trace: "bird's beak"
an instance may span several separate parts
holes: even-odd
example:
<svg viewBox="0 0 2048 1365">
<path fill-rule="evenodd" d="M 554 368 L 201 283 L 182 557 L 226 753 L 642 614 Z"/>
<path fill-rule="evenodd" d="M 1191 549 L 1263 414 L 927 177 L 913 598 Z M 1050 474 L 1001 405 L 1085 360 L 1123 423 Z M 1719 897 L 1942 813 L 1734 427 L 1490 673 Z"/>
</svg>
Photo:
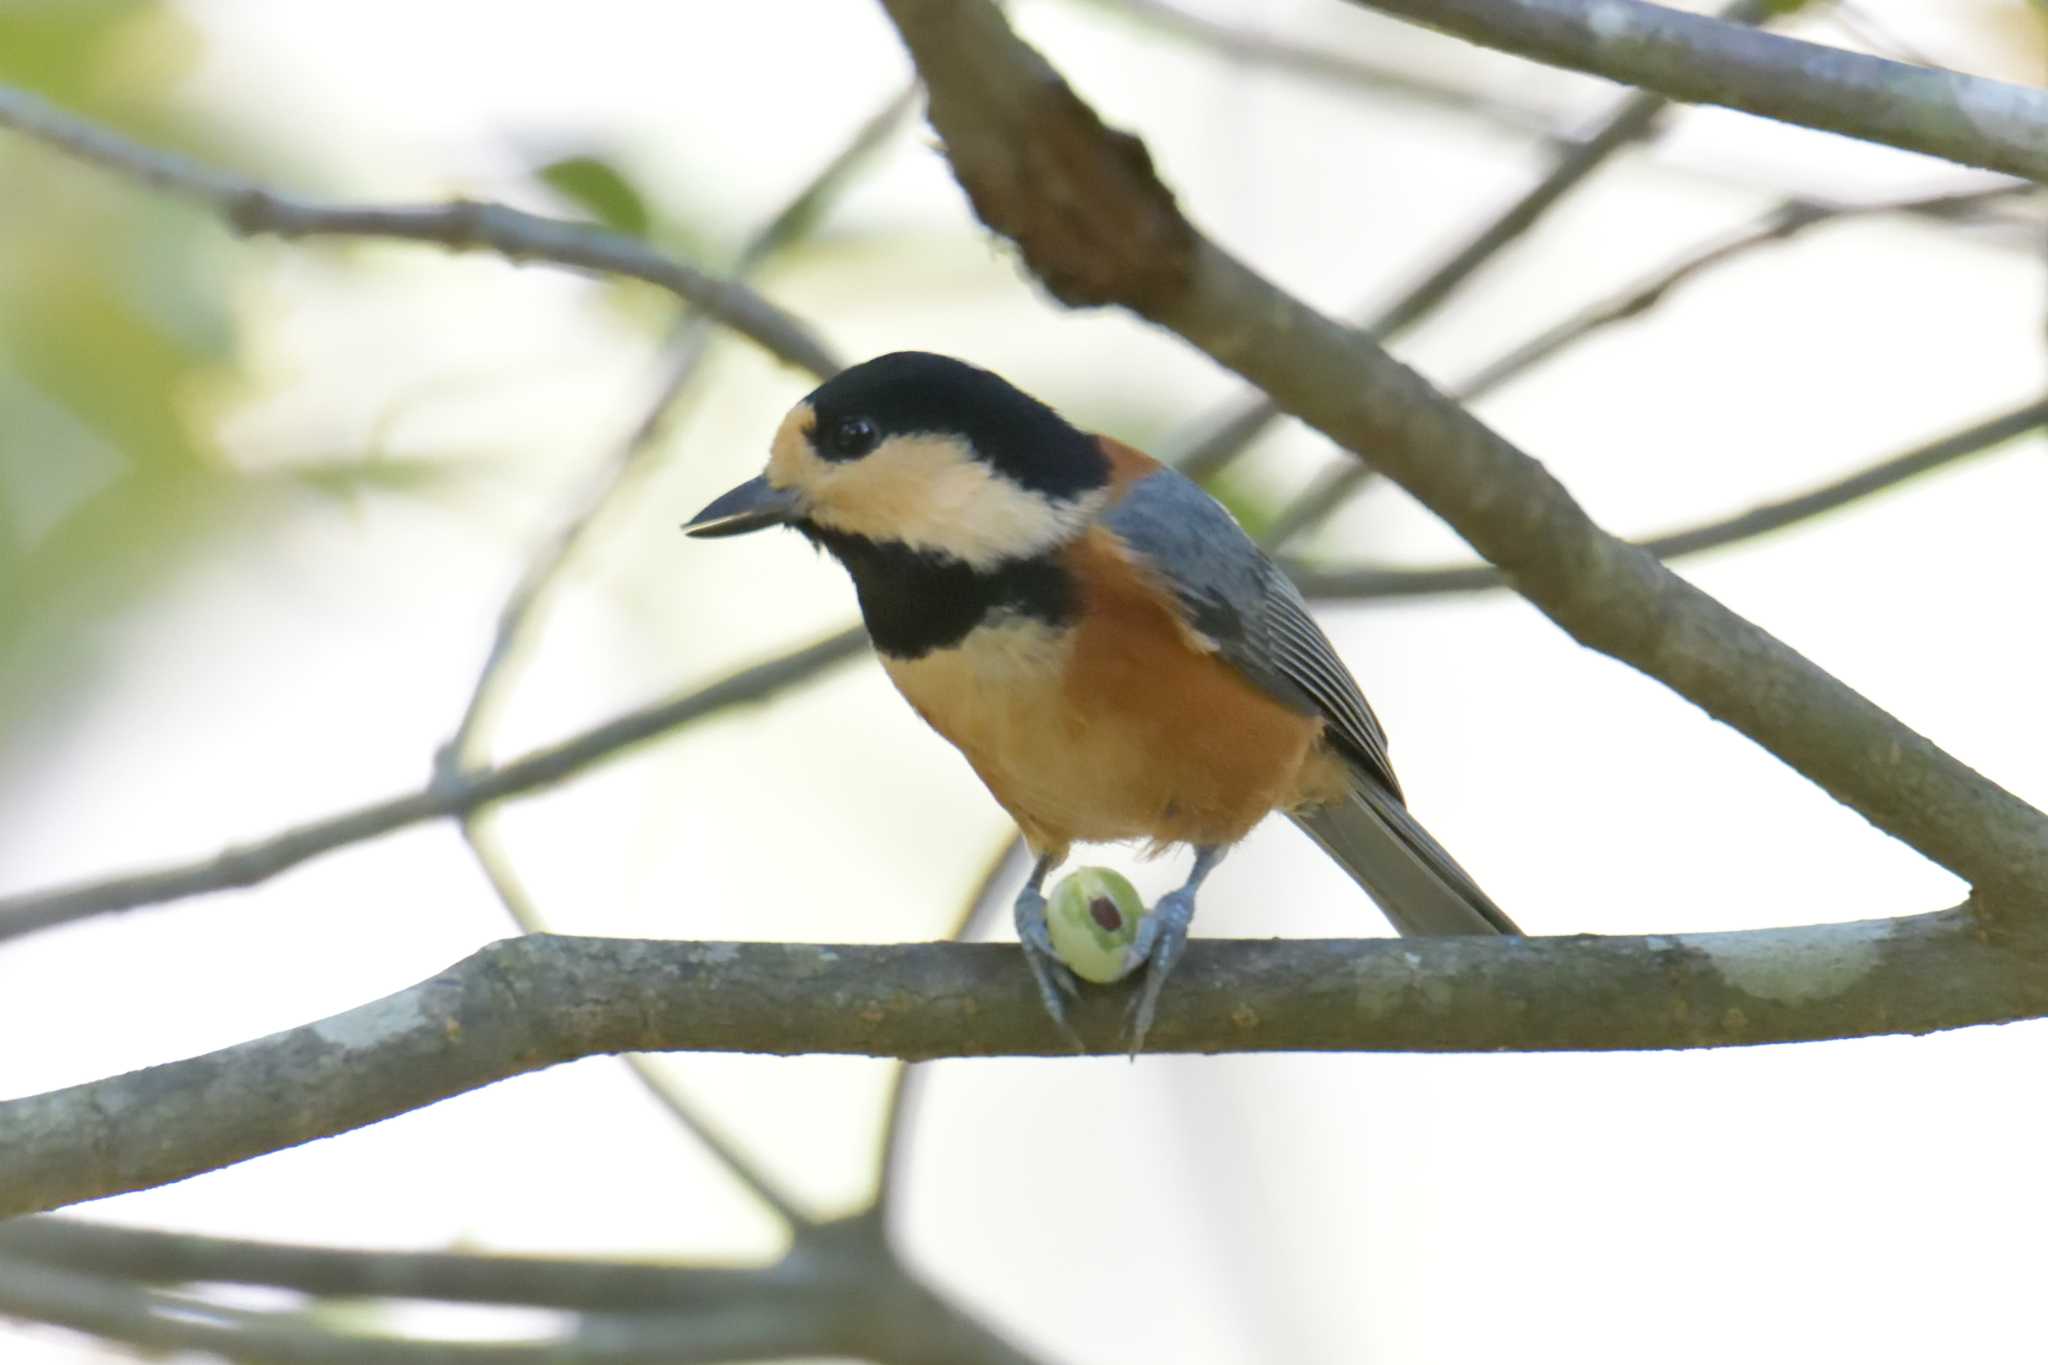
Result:
<svg viewBox="0 0 2048 1365">
<path fill-rule="evenodd" d="M 757 476 L 715 499 L 682 528 L 693 537 L 710 538 L 737 535 L 791 522 L 801 514 L 796 491 L 772 487 L 764 476 Z"/>
</svg>

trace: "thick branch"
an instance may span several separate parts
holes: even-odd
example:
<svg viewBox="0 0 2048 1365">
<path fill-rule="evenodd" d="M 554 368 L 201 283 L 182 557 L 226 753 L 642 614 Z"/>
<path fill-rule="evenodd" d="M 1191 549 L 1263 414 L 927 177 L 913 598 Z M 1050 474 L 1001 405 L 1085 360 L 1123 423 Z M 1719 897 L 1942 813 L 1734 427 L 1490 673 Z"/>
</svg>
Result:
<svg viewBox="0 0 2048 1365">
<path fill-rule="evenodd" d="M 1504 51 L 1661 93 L 1675 100 L 1720 106 L 2048 183 L 2048 91 L 1865 55 L 1737 26 L 1638 0 L 1351 0 L 1362 5 Z"/>
<path fill-rule="evenodd" d="M 0 1105 L 0 1217 L 157 1185 L 366 1124 L 505 1078 L 595 1053 L 671 1050 L 849 1054 L 906 1058 L 1068 1054 L 1073 1047 L 1044 1012 L 1015 946 L 968 944 L 853 946 L 667 942 L 537 936 L 496 943 L 420 985 L 322 1021 L 193 1058 Z M 1738 933 L 1648 937 L 1327 941 L 1193 942 L 1147 1043 L 1150 1051 L 1515 1051 L 1695 1048 L 1930 1031 L 2048 1015 L 2048 931 L 2030 924 L 1995 933 L 1965 908 L 1913 918 Z M 1090 991 L 1075 1013 L 1090 1053 L 1119 1053 L 1125 989 Z"/>
<path fill-rule="evenodd" d="M 636 238 L 591 225 L 544 217 L 499 204 L 459 200 L 444 204 L 384 206 L 324 202 L 282 194 L 260 183 L 172 152 L 151 148 L 69 114 L 24 91 L 0 85 L 0 124 L 157 188 L 208 204 L 239 232 L 287 237 L 324 236 L 382 237 L 433 243 L 455 249 L 486 249 L 514 261 L 538 260 L 642 280 L 671 292 L 745 336 L 784 361 L 816 373 L 831 373 L 839 364 L 804 322 L 746 287 L 707 274 L 662 253 Z"/>
<path fill-rule="evenodd" d="M 1068 303 L 1123 305 L 1181 334 L 1346 449 L 1363 451 L 1505 573 L 1510 583 L 1581 642 L 1636 666 L 1748 735 L 1873 822 L 2006 904 L 2038 906 L 2048 885 L 2048 818 L 1990 782 L 1777 640 L 1595 524 L 1550 473 L 1363 336 L 1291 298 L 1203 237 L 1182 216 L 1135 138 L 1108 131 L 1037 53 L 1017 40 L 993 6 L 932 0 L 884 0 L 926 78 L 931 116 L 970 200 L 987 223 L 1016 240 L 1033 270 Z M 1064 207 L 1079 201 L 1091 210 L 1078 219 Z"/>
</svg>

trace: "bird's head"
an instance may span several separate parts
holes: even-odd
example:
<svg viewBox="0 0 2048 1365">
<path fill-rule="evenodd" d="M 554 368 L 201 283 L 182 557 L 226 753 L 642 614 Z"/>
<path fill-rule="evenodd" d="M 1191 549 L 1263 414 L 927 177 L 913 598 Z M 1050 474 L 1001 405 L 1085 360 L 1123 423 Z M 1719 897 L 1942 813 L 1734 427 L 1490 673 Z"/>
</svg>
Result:
<svg viewBox="0 0 2048 1365">
<path fill-rule="evenodd" d="M 1110 464 L 1098 442 L 995 374 L 941 355 L 898 351 L 843 370 L 799 402 L 780 423 L 765 472 L 712 502 L 683 528 L 694 537 L 726 536 L 783 524 L 796 527 L 831 548 L 847 540 L 899 546 L 980 569 L 1041 554 L 1074 536 L 1098 506 L 1110 481 Z"/>
</svg>

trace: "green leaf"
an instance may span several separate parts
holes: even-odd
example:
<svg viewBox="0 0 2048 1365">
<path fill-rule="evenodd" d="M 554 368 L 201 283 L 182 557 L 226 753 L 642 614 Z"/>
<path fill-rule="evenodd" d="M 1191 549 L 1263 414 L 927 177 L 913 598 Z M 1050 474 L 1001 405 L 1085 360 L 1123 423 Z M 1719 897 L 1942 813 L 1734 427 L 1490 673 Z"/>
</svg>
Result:
<svg viewBox="0 0 2048 1365">
<path fill-rule="evenodd" d="M 549 162 L 535 172 L 537 178 L 605 226 L 636 237 L 645 236 L 652 220 L 644 200 L 630 180 L 611 163 L 592 155 L 580 155 Z"/>
</svg>

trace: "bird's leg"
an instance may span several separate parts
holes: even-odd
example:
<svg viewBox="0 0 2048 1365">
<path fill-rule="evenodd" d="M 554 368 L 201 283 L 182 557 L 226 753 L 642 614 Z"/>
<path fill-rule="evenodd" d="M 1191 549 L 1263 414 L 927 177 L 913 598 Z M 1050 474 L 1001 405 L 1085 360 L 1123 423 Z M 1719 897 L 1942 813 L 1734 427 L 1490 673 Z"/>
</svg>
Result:
<svg viewBox="0 0 2048 1365">
<path fill-rule="evenodd" d="M 1159 995 L 1185 944 L 1193 916 L 1196 895 L 1202 883 L 1228 850 L 1222 846 L 1197 846 L 1193 867 L 1182 886 L 1162 897 L 1148 916 L 1141 920 L 1132 943 L 1133 952 L 1146 962 L 1145 977 L 1128 1015 L 1132 1057 L 1140 1051 L 1155 1014 Z"/>
<path fill-rule="evenodd" d="M 1046 876 L 1064 857 L 1064 852 L 1051 852 L 1040 856 L 1014 904 L 1016 930 L 1045 1007 L 1056 1023 L 1071 1034 L 1066 1018 L 1064 998 L 1078 995 L 1078 984 L 1073 974 L 1058 957 L 1051 940 L 1047 919 L 1047 902 L 1042 889 Z"/>
</svg>

